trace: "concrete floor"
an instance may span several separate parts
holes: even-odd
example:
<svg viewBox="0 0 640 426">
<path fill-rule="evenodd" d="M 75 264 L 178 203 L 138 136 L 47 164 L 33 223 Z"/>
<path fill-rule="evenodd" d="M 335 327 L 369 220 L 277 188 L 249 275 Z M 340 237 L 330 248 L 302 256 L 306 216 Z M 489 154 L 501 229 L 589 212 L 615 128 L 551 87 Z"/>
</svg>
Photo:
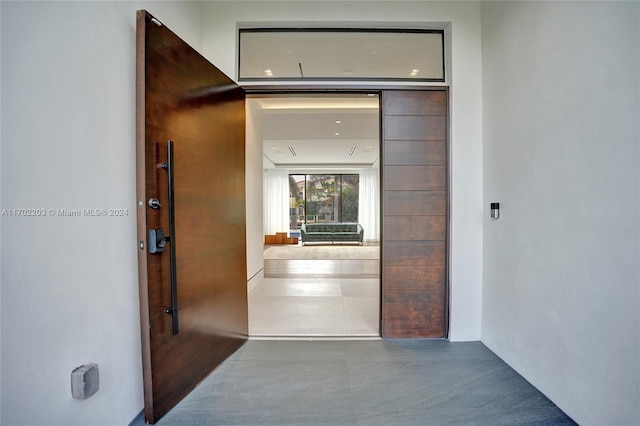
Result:
<svg viewBox="0 0 640 426">
<path fill-rule="evenodd" d="M 162 426 L 177 425 L 367 425 L 375 426 L 446 425 L 575 425 L 573 421 L 528 382 L 479 342 L 453 343 L 443 340 L 302 341 L 264 341 L 250 340 L 197 387 L 194 391 L 157 423 Z M 145 423 L 140 415 L 131 425 L 137 426 Z"/>
<path fill-rule="evenodd" d="M 575 425 L 573 421 L 528 382 L 479 342 L 453 343 L 443 340 L 382 340 L 378 339 L 379 305 L 378 263 L 369 261 L 278 261 L 265 261 L 265 279 L 249 294 L 249 330 L 251 340 L 226 361 L 157 424 L 162 426 L 213 425 L 366 425 L 376 426 L 447 425 Z M 144 425 L 144 420 L 142 414 L 132 422 L 132 426 Z M 347 340 L 351 337 L 370 340 Z M 281 337 L 295 340 L 277 340 Z"/>
</svg>

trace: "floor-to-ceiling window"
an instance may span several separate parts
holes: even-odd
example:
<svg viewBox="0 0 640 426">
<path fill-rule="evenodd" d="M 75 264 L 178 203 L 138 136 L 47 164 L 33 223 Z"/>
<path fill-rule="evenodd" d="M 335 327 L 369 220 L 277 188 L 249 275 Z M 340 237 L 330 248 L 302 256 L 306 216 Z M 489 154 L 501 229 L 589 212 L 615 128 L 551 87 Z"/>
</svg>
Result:
<svg viewBox="0 0 640 426">
<path fill-rule="evenodd" d="M 297 230 L 302 223 L 333 223 L 337 222 L 348 223 L 357 223 L 359 215 L 359 175 L 355 174 L 289 174 L 290 192 L 290 230 Z"/>
</svg>

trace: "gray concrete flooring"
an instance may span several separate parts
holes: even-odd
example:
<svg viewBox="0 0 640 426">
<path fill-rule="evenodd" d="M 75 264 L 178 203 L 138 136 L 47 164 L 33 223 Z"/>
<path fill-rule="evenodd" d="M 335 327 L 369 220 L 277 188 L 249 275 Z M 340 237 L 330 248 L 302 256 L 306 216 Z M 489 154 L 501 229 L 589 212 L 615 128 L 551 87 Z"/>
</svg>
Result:
<svg viewBox="0 0 640 426">
<path fill-rule="evenodd" d="M 303 341 L 250 341 L 223 364 L 157 424 L 161 426 L 178 425 L 370 425 L 374 426 L 431 425 L 575 425 L 562 411 L 480 342 L 453 343 L 443 340 Z M 145 424 L 140 415 L 132 422 L 133 426 Z"/>
</svg>

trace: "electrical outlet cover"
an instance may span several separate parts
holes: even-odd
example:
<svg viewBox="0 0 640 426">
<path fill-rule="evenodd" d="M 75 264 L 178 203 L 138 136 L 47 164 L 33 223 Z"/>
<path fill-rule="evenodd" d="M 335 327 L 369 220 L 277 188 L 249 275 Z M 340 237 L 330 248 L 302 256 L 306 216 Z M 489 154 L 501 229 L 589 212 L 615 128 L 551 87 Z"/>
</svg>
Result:
<svg viewBox="0 0 640 426">
<path fill-rule="evenodd" d="M 83 400 L 88 398 L 97 392 L 99 388 L 98 364 L 92 363 L 91 364 L 83 365 L 73 370 L 71 374 L 71 383 L 72 397 L 78 399 Z"/>
</svg>

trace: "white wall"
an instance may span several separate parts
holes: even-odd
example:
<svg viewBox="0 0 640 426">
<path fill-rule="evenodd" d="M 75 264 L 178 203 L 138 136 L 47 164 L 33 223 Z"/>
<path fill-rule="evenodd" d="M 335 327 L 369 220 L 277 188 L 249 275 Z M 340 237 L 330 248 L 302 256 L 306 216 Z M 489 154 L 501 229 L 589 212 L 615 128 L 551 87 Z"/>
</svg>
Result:
<svg viewBox="0 0 640 426">
<path fill-rule="evenodd" d="M 1 374 L 2 370 L 2 350 L 1 337 L 2 333 L 0 329 L 0 425 L 2 422 L 2 376 Z M 0 210 L 2 207 L 2 176 L 1 169 L 2 171 L 1 163 L 2 165 L 1 156 L 2 149 L 1 140 L 1 130 L 0 131 Z M 2 275 L 0 272 L 0 320 L 2 317 Z M 0 266 L 2 261 L 2 233 L 1 231 L 2 227 L 0 222 Z M 0 5 L 0 34 L 2 34 L 2 8 Z M 0 54 L 0 83 L 2 80 L 2 58 Z M 0 113 L 0 130 L 2 127 L 2 118 Z M 0 100 L 2 99 L 2 95 L 1 84 L 0 85 Z M 0 221 L 3 219 L 0 215 Z M 1 326 L 1 320 L 0 322 L 0 328 Z"/>
<path fill-rule="evenodd" d="M 128 424 L 143 408 L 137 273 L 135 191 L 135 10 L 146 7 L 196 48 L 201 45 L 200 3 L 178 2 L 1 2 L 1 94 L 1 208 L 66 209 L 112 208 L 129 209 L 127 217 L 1 217 L 2 334 L 2 425 L 121 425 Z M 70 373 L 76 366 L 96 361 L 100 370 L 100 391 L 86 401 L 72 400 L 70 389 Z"/>
<path fill-rule="evenodd" d="M 640 2 L 490 2 L 482 4 L 484 147 L 484 277 L 482 341 L 581 424 L 632 425 L 640 420 L 640 227 Z M 501 202 L 503 216 L 496 221 L 489 220 L 489 202 Z"/>
<path fill-rule="evenodd" d="M 336 25 L 342 22 L 364 26 L 376 25 L 418 27 L 427 27 L 431 21 L 437 25 L 450 22 L 452 52 L 451 63 L 451 136 L 452 172 L 451 201 L 452 207 L 451 228 L 451 340 L 478 340 L 480 336 L 482 273 L 482 144 L 481 125 L 482 107 L 480 3 L 473 2 L 334 1 L 330 2 L 284 1 L 218 1 L 205 3 L 203 52 L 205 56 L 229 76 L 236 76 L 237 23 L 262 22 L 272 26 L 274 22 L 287 23 L 326 22 Z"/>
<path fill-rule="evenodd" d="M 639 418 L 640 246 L 639 60 L 640 14 L 638 3 L 518 3 L 354 1 L 316 2 L 0 2 L 0 6 L 1 58 L 1 113 L 0 202 L 3 209 L 34 208 L 126 208 L 130 215 L 122 218 L 60 217 L 1 217 L 1 228 L 1 420 L 1 424 L 127 424 L 142 408 L 142 398 L 135 230 L 135 9 L 146 8 L 229 75 L 234 77 L 237 21 L 343 21 L 417 25 L 450 22 L 451 42 L 452 266 L 452 340 L 479 339 L 482 307 L 482 340 L 582 424 L 632 424 Z M 101 390 L 86 402 L 71 399 L 69 385 L 71 369 L 89 361 L 100 364 Z M 501 201 L 504 215 L 498 222 L 488 220 L 488 202 Z M 248 176 L 247 193 L 258 188 Z M 484 153 L 481 142 L 484 105 Z"/>
<path fill-rule="evenodd" d="M 254 289 L 264 277 L 264 224 L 263 201 L 263 182 L 264 178 L 263 169 L 264 160 L 262 134 L 262 111 L 259 105 L 255 100 L 247 99 L 246 104 L 247 131 L 246 136 L 246 184 L 247 260 L 247 275 L 248 281 L 247 288 L 248 292 Z"/>
</svg>

